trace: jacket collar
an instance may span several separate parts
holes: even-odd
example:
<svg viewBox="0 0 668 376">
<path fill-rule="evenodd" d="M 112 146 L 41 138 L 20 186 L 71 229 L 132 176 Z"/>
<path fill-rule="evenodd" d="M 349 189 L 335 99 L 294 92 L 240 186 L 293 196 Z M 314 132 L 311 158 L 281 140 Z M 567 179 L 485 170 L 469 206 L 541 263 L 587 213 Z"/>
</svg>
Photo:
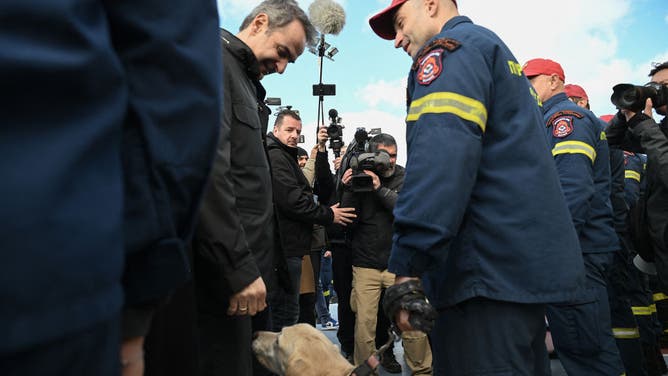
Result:
<svg viewBox="0 0 668 376">
<path fill-rule="evenodd" d="M 272 132 L 267 133 L 267 148 L 270 149 L 280 148 L 287 153 L 297 162 L 298 148 L 294 147 L 290 147 L 284 144 L 274 136 Z"/>
<path fill-rule="evenodd" d="M 246 73 L 251 79 L 258 80 L 260 76 L 260 68 L 259 63 L 253 52 L 247 44 L 225 29 L 220 29 L 220 36 L 223 47 L 225 51 L 230 53 L 238 59 L 246 69 Z"/>
<path fill-rule="evenodd" d="M 543 103 L 543 113 L 548 113 L 552 107 L 553 107 L 558 103 L 565 101 L 569 101 L 567 96 L 566 96 L 565 92 L 561 92 L 551 97 L 545 101 Z"/>
</svg>

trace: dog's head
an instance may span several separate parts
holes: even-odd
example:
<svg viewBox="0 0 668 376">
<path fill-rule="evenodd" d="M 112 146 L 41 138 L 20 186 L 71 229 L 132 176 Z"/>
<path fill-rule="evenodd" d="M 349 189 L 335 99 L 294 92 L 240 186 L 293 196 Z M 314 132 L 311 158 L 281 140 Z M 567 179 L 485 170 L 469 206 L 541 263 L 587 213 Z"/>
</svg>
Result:
<svg viewBox="0 0 668 376">
<path fill-rule="evenodd" d="M 325 335 L 310 325 L 306 324 L 298 324 L 285 328 L 279 333 L 258 331 L 252 345 L 253 350 L 259 362 L 272 372 L 281 375 L 289 376 L 306 375 L 348 375 L 354 367 L 340 355 L 338 347 L 331 342 Z"/>
</svg>

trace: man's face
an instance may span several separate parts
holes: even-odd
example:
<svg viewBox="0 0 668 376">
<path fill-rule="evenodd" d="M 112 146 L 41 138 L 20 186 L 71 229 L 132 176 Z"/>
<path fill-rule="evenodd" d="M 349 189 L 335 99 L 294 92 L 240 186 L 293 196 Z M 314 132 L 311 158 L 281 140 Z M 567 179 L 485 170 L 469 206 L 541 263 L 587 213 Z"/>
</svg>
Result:
<svg viewBox="0 0 668 376">
<path fill-rule="evenodd" d="M 281 75 L 286 69 L 288 63 L 294 63 L 299 56 L 303 53 L 306 41 L 306 37 L 304 28 L 300 21 L 294 20 L 290 23 L 282 27 L 271 30 L 268 29 L 269 21 L 264 22 L 260 21 L 252 21 L 251 28 L 257 27 L 257 30 L 245 41 L 251 49 L 259 62 L 261 77 L 273 73 L 277 72 Z"/>
<path fill-rule="evenodd" d="M 390 156 L 390 168 L 384 175 L 384 177 L 389 177 L 393 175 L 395 170 L 397 155 L 397 146 L 395 145 L 387 146 L 382 144 L 378 144 L 377 146 L 377 150 L 383 150 L 387 152 Z"/>
<path fill-rule="evenodd" d="M 425 25 L 426 17 L 426 12 L 421 2 L 417 0 L 410 0 L 400 6 L 395 15 L 394 20 L 394 26 L 396 33 L 394 44 L 395 48 L 401 48 L 414 59 L 421 47 L 435 34 L 430 32 L 429 28 Z"/>
<path fill-rule="evenodd" d="M 302 126 L 301 121 L 297 120 L 290 116 L 284 116 L 280 124 L 274 127 L 273 132 L 274 136 L 283 144 L 292 147 L 296 148 L 298 144 L 299 137 L 301 133 Z"/>
<path fill-rule="evenodd" d="M 662 69 L 656 73 L 651 77 L 651 81 L 654 82 L 659 83 L 665 86 L 668 86 L 668 69 Z M 656 112 L 662 115 L 668 115 L 668 105 L 664 105 L 659 108 L 655 108 Z"/>
<path fill-rule="evenodd" d="M 299 156 L 298 157 L 298 163 L 300 168 L 304 168 L 309 158 L 307 155 L 301 155 Z"/>
</svg>

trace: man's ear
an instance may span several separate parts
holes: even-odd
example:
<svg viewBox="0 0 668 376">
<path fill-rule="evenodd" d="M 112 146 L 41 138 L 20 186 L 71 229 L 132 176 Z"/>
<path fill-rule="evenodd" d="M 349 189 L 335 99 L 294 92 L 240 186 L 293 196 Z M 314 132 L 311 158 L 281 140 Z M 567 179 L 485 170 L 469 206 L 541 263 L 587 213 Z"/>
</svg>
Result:
<svg viewBox="0 0 668 376">
<path fill-rule="evenodd" d="M 258 34 L 266 32 L 269 26 L 269 16 L 265 13 L 259 13 L 251 22 L 249 26 L 250 28 L 251 34 Z"/>
<path fill-rule="evenodd" d="M 433 16 L 437 14 L 441 5 L 439 0 L 421 0 L 423 1 L 423 5 L 430 16 Z"/>
</svg>

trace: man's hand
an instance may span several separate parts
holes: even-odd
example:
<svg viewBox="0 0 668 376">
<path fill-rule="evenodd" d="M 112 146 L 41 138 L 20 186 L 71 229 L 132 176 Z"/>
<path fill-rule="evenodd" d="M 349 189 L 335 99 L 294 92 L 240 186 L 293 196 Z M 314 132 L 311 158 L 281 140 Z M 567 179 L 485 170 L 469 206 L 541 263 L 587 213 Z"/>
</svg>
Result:
<svg viewBox="0 0 668 376">
<path fill-rule="evenodd" d="M 641 112 L 645 115 L 651 118 L 652 116 L 652 112 L 653 104 L 651 98 L 647 98 L 646 101 L 644 110 Z M 629 110 L 623 109 L 620 110 L 625 117 L 626 121 L 629 122 L 637 113 L 634 112 Z M 631 123 L 628 124 L 631 126 Z"/>
<path fill-rule="evenodd" d="M 352 220 L 357 217 L 354 213 L 355 209 L 353 208 L 340 208 L 338 203 L 330 207 L 333 211 L 334 217 L 333 223 L 345 226 L 353 221 Z"/>
<path fill-rule="evenodd" d="M 378 190 L 381 186 L 381 184 L 379 178 L 374 172 L 367 170 L 363 170 L 364 173 L 372 177 L 373 187 L 374 191 Z"/>
<path fill-rule="evenodd" d="M 352 175 L 353 174 L 352 169 L 348 168 L 344 173 L 341 179 L 341 180 L 344 185 L 348 185 L 351 183 Z"/>
<path fill-rule="evenodd" d="M 229 301 L 229 306 L 227 312 L 228 315 L 248 315 L 253 316 L 259 312 L 263 311 L 266 307 L 266 287 L 261 277 L 259 277 L 240 291 L 232 296 Z"/>
<path fill-rule="evenodd" d="M 320 145 L 315 145 L 312 149 L 309 157 L 310 159 L 315 160 L 316 156 L 317 158 L 317 153 L 319 150 Z"/>
<path fill-rule="evenodd" d="M 318 143 L 318 147 L 319 151 L 324 152 L 326 151 L 326 143 L 329 138 L 327 131 L 327 127 L 321 127 L 318 132 L 317 137 Z"/>
<path fill-rule="evenodd" d="M 336 157 L 333 162 L 334 162 L 334 167 L 335 171 L 338 171 L 341 165 L 341 161 L 342 157 L 340 156 L 338 157 Z"/>
<path fill-rule="evenodd" d="M 140 336 L 140 337 L 127 338 L 122 341 L 120 353 L 120 361 L 122 366 L 121 375 L 124 376 L 143 376 L 144 372 L 144 350 L 143 352 L 144 337 Z"/>
<path fill-rule="evenodd" d="M 324 252 L 323 256 L 324 258 L 328 258 L 331 257 L 332 254 L 330 250 L 328 250 Z"/>
</svg>

